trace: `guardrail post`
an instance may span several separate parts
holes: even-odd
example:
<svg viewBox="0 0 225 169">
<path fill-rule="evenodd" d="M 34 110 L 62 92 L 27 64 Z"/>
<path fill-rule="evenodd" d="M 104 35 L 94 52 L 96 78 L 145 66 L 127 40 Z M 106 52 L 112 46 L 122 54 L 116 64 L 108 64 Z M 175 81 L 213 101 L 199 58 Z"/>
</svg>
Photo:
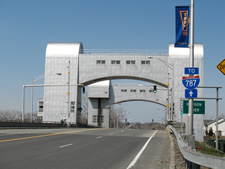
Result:
<svg viewBox="0 0 225 169">
<path fill-rule="evenodd" d="M 185 161 L 187 169 L 191 169 L 191 162 L 185 159 Z"/>
<path fill-rule="evenodd" d="M 185 159 L 186 164 L 187 168 L 188 169 L 200 169 L 200 165 L 196 164 Z"/>
</svg>

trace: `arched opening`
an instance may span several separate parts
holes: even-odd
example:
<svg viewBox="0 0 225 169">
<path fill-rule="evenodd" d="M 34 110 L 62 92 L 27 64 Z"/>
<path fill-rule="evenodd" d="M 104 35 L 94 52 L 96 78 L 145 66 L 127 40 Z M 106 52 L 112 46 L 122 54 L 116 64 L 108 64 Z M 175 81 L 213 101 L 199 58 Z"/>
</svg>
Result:
<svg viewBox="0 0 225 169">
<path fill-rule="evenodd" d="M 160 129 L 164 128 L 166 115 L 167 111 L 166 112 L 166 107 L 159 104 L 157 104 L 147 101 L 137 101 L 131 100 L 133 101 L 128 101 L 120 103 L 116 103 L 110 106 L 111 112 L 111 127 L 118 128 L 122 128 L 126 129 L 130 128 L 143 129 Z"/>
<path fill-rule="evenodd" d="M 113 125 L 109 125 L 109 127 L 115 126 L 115 118 L 114 114 L 111 114 L 111 110 L 118 105 L 122 105 L 122 108 L 125 110 L 129 108 L 129 104 L 136 107 L 140 109 L 135 111 L 140 113 L 140 111 L 147 113 L 148 110 L 155 110 L 163 112 L 163 116 L 161 112 L 160 116 L 153 116 L 146 119 L 145 114 L 141 114 L 146 121 L 141 120 L 137 118 L 138 122 L 155 122 L 164 124 L 167 119 L 167 115 L 168 111 L 167 106 L 168 88 L 158 86 L 158 89 L 156 93 L 153 92 L 153 86 L 157 84 L 141 81 L 133 80 L 129 80 L 123 79 L 125 80 L 114 80 L 106 87 L 101 84 L 93 86 L 92 85 L 93 89 L 89 88 L 87 92 L 94 93 L 94 95 L 88 96 L 89 102 L 88 108 L 89 112 L 88 113 L 89 118 L 88 122 L 100 127 L 105 127 L 107 119 Z M 106 97 L 100 93 L 96 94 L 103 87 L 108 88 L 109 95 Z M 103 120 L 101 121 L 105 124 L 99 124 L 99 119 L 100 115 Z M 143 103 L 146 106 L 142 106 Z M 154 107 L 155 109 L 150 108 Z"/>
</svg>

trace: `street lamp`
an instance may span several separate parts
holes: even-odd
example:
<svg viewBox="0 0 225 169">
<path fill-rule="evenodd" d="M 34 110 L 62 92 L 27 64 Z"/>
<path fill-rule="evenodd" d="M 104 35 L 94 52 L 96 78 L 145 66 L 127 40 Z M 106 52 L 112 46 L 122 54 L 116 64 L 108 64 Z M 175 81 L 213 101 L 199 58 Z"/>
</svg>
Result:
<svg viewBox="0 0 225 169">
<path fill-rule="evenodd" d="M 57 73 L 55 74 L 51 74 L 44 76 L 46 75 L 39 76 L 37 77 L 33 77 L 32 80 L 32 85 L 34 85 L 34 82 L 38 81 L 45 78 L 46 76 L 57 75 L 59 76 L 63 73 Z M 31 124 L 33 120 L 33 88 L 32 86 L 31 99 Z"/>
<path fill-rule="evenodd" d="M 168 114 L 171 116 L 169 116 L 169 120 L 171 120 L 172 122 L 173 118 L 173 113 L 171 111 L 173 111 L 174 105 L 173 106 L 174 100 L 174 64 L 171 64 L 159 58 L 155 57 L 153 57 L 149 56 L 148 59 L 156 59 L 163 63 L 164 64 L 170 69 L 172 70 L 172 86 L 171 91 L 172 89 L 171 96 L 171 103 L 172 101 L 171 107 L 170 114 L 169 112 L 169 84 L 170 86 L 169 81 L 169 72 L 168 75 L 168 102 L 167 106 L 168 110 Z M 167 119 L 165 116 L 165 120 Z"/>
<path fill-rule="evenodd" d="M 25 88 L 30 87 L 46 87 L 61 86 L 67 86 L 69 85 L 67 84 L 40 84 L 38 85 L 23 85 L 22 90 L 22 124 L 24 121 L 25 107 Z M 71 86 L 85 87 L 84 86 L 84 84 L 68 84 Z"/>
<path fill-rule="evenodd" d="M 116 116 L 117 122 L 117 128 L 119 128 L 119 121 L 120 117 L 125 115 L 126 118 L 126 114 L 130 114 L 126 112 L 123 113 Z M 123 119 L 125 119 L 124 117 Z"/>
</svg>

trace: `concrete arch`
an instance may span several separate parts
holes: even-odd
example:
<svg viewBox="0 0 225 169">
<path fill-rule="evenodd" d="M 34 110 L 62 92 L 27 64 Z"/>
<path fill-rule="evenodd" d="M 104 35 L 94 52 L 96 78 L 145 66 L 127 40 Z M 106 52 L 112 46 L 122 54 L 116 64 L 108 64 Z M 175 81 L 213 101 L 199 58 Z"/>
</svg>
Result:
<svg viewBox="0 0 225 169">
<path fill-rule="evenodd" d="M 168 55 L 164 55 L 130 54 L 117 54 L 103 53 L 105 54 L 99 53 L 93 53 L 89 54 L 79 54 L 79 83 L 87 85 L 97 82 L 105 80 L 120 79 L 130 79 L 141 80 L 157 84 L 164 87 L 167 87 L 168 81 L 168 67 L 164 65 L 160 60 L 167 62 L 168 62 Z M 149 56 L 155 57 L 161 59 L 159 60 L 149 60 Z"/>
<path fill-rule="evenodd" d="M 81 83 L 85 85 L 84 86 L 90 85 L 95 83 L 107 80 L 111 80 L 126 79 L 135 80 L 139 80 L 152 83 L 156 84 L 163 87 L 168 88 L 168 85 L 151 79 L 141 78 L 143 77 L 129 76 L 110 76 L 106 77 L 103 77 L 98 79 L 94 79 L 86 82 Z"/>
<path fill-rule="evenodd" d="M 160 105 L 164 107 L 168 106 L 161 103 L 154 101 L 142 99 L 132 99 L 130 100 L 126 100 L 118 102 L 111 104 L 109 105 L 113 105 L 122 103 L 126 102 L 139 101 L 149 102 L 154 103 Z"/>
<path fill-rule="evenodd" d="M 165 107 L 168 103 L 167 101 L 168 95 L 168 90 L 164 88 L 157 87 L 157 93 L 154 93 L 153 90 L 153 86 L 148 86 L 144 85 L 140 86 L 136 85 L 120 85 L 118 86 L 110 86 L 109 93 L 110 91 L 110 98 L 109 102 L 110 104 L 112 103 L 123 102 L 129 100 L 145 100 L 158 103 L 158 104 L 165 105 Z"/>
</svg>

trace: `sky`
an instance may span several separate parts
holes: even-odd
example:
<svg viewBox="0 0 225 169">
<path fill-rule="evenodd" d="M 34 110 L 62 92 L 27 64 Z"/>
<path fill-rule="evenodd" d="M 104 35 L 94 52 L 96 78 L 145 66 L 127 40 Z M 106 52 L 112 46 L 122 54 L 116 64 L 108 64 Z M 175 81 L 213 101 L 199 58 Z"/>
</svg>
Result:
<svg viewBox="0 0 225 169">
<path fill-rule="evenodd" d="M 192 2 L 189 0 L 37 0 L 0 0 L 0 54 L 1 58 L 0 67 L 0 74 L 1 78 L 0 89 L 0 110 L 22 110 L 22 84 L 31 84 L 33 77 L 44 75 L 46 46 L 50 42 L 82 42 L 85 49 L 147 49 L 168 50 L 169 43 L 175 42 L 175 6 L 188 6 Z M 205 86 L 221 86 L 219 95 L 224 99 L 219 102 L 219 114 L 225 114 L 225 81 L 225 77 L 216 67 L 225 57 L 225 0 L 195 0 L 195 9 L 194 42 L 204 44 L 204 82 Z M 153 119 L 160 121 L 164 115 L 164 108 L 149 102 L 129 102 L 119 105 L 127 110 L 129 118 L 135 121 L 146 122 Z M 216 103 L 213 99 L 212 101 L 206 101 L 206 118 L 215 118 Z M 215 97 L 215 90 L 205 90 L 205 97 Z M 35 98 L 42 97 L 42 89 L 35 90 Z M 27 91 L 26 102 L 29 110 L 29 91 Z"/>
</svg>

